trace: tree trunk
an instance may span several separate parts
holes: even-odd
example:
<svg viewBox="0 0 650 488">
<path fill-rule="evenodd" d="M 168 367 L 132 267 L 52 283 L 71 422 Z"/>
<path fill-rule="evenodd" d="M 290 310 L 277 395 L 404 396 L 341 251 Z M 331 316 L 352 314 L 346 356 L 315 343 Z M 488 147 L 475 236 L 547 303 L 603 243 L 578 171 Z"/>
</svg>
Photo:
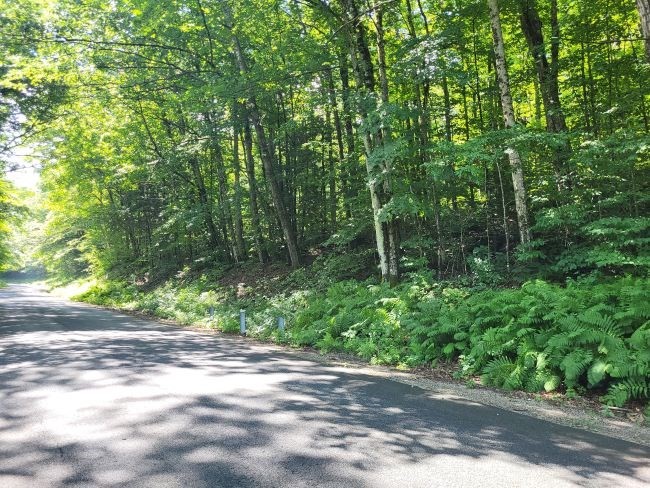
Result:
<svg viewBox="0 0 650 488">
<path fill-rule="evenodd" d="M 563 133 L 567 132 L 566 120 L 562 108 L 559 93 L 559 41 L 560 33 L 557 15 L 557 0 L 551 0 L 551 59 L 550 64 L 547 57 L 541 21 L 537 9 L 535 0 L 519 0 L 520 8 L 520 20 L 521 28 L 534 61 L 539 87 L 544 108 L 547 131 L 553 133 Z M 567 162 L 570 156 L 571 148 L 567 142 L 555 151 L 555 161 L 553 165 L 558 188 L 561 191 L 567 187 Z"/>
<path fill-rule="evenodd" d="M 216 165 L 219 205 L 222 223 L 222 227 L 224 236 L 224 240 L 231 250 L 232 257 L 236 263 L 240 262 L 240 256 L 237 247 L 233 240 L 235 232 L 228 192 L 227 177 L 224 164 L 222 149 L 218 141 L 215 141 L 212 151 L 214 161 Z"/>
<path fill-rule="evenodd" d="M 380 84 L 381 100 L 383 105 L 389 104 L 389 90 L 385 50 L 385 45 L 383 21 L 383 5 L 378 5 L 376 0 L 373 4 L 375 11 L 375 17 L 374 22 L 376 30 L 376 37 L 378 60 L 378 68 Z M 397 284 L 399 279 L 398 232 L 397 222 L 394 218 L 390 218 L 385 225 L 386 231 L 388 238 L 388 257 L 389 281 L 392 285 Z M 384 160 L 380 169 L 384 175 L 383 186 L 383 194 L 385 201 L 392 197 L 392 183 L 391 178 L 392 166 L 391 161 Z M 391 128 L 389 125 L 381 131 L 381 138 L 382 144 L 388 142 L 392 139 Z"/>
<path fill-rule="evenodd" d="M 367 100 L 376 99 L 374 71 L 364 25 L 360 21 L 360 15 L 354 0 L 340 0 L 344 14 L 344 30 L 347 34 L 350 51 L 350 56 L 357 83 L 357 88 Z M 366 169 L 368 177 L 368 186 L 370 194 L 377 251 L 379 256 L 382 279 L 391 283 L 397 281 L 397 276 L 391 273 L 393 261 L 390 256 L 389 246 L 396 244 L 394 239 L 389 239 L 386 224 L 380 220 L 382 205 L 380 194 L 382 190 L 377 169 L 372 164 L 370 159 L 378 141 L 378 134 L 371 134 L 366 130 L 363 135 L 363 140 L 366 157 Z M 360 105 L 359 112 L 364 119 L 368 116 L 368 110 Z"/>
<path fill-rule="evenodd" d="M 419 146 L 418 152 L 420 167 L 429 161 L 429 155 L 427 151 L 429 144 L 429 131 L 430 119 L 427 110 L 429 86 L 428 81 L 415 81 L 414 88 L 415 93 L 414 100 L 418 115 L 414 120 L 414 125 L 416 128 L 416 139 Z M 430 190 L 427 194 L 432 201 L 434 216 L 434 220 L 436 243 L 436 266 L 439 278 L 443 276 L 444 253 L 444 247 L 441 226 L 440 203 L 437 180 L 437 175 L 433 175 Z M 413 40 L 418 39 L 414 23 L 412 17 L 413 10 L 411 6 L 410 0 L 406 0 L 407 11 L 406 16 L 409 32 Z M 420 1 L 418 1 L 418 8 L 425 27 L 425 34 L 429 36 L 428 22 Z"/>
<path fill-rule="evenodd" d="M 221 144 L 220 136 L 213 122 L 213 116 L 208 111 L 203 115 L 210 127 L 211 135 L 211 140 L 210 149 L 212 168 L 216 169 L 217 183 L 218 207 L 224 243 L 230 250 L 231 255 L 235 262 L 240 262 L 241 256 L 235 242 L 235 227 L 233 222 L 232 211 L 229 198 L 226 171 Z"/>
<path fill-rule="evenodd" d="M 190 168 L 194 177 L 194 181 L 198 193 L 199 201 L 204 219 L 207 228 L 211 246 L 214 248 L 220 247 L 220 241 L 219 234 L 212 215 L 210 202 L 203 176 L 200 169 L 199 162 L 196 156 L 191 155 L 189 159 Z"/>
<path fill-rule="evenodd" d="M 341 194 L 342 192 L 347 218 L 351 216 L 350 204 L 347 200 L 351 196 L 350 187 L 351 172 L 349 168 L 344 168 L 345 154 L 342 126 L 336 96 L 333 77 L 331 68 L 327 70 L 328 84 L 328 90 L 329 102 L 332 108 L 333 114 L 337 145 L 338 162 L 341 180 Z M 336 213 L 337 202 L 336 193 L 336 184 L 330 180 L 333 210 Z M 332 174 L 333 178 L 336 175 Z M 334 218 L 337 216 L 334 213 Z"/>
<path fill-rule="evenodd" d="M 333 140 L 333 134 L 331 122 L 332 110 L 334 113 L 334 118 L 336 122 L 336 128 L 340 133 L 340 126 L 338 122 L 338 116 L 336 112 L 335 100 L 332 86 L 328 83 L 327 93 L 323 94 L 328 97 L 329 103 L 326 107 L 326 128 L 325 139 L 327 143 L 327 156 L 328 166 L 327 170 L 328 194 L 327 207 L 329 211 L 329 225 L 332 233 L 336 232 L 337 220 L 337 197 L 336 174 L 336 167 L 334 155 Z M 328 79 L 331 81 L 331 74 Z"/>
<path fill-rule="evenodd" d="M 549 63 L 546 52 L 541 20 L 536 7 L 535 0 L 519 0 L 521 12 L 520 18 L 521 28 L 535 63 L 535 67 L 544 106 L 547 126 L 549 132 L 563 132 L 567 129 L 564 115 L 562 111 L 559 95 L 558 72 L 558 53 L 559 40 L 555 37 L 559 35 L 559 26 L 557 22 L 557 0 L 551 0 L 551 21 L 553 34 L 551 41 L 551 62 Z"/>
<path fill-rule="evenodd" d="M 268 182 L 274 207 L 281 227 L 292 267 L 296 268 L 300 265 L 300 261 L 296 236 L 282 194 L 275 170 L 275 153 L 271 144 L 267 137 L 261 121 L 261 116 L 254 96 L 250 94 L 246 106 L 249 118 L 255 131 L 266 178 Z M 233 17 L 228 4 L 223 2 L 224 12 L 228 26 L 231 30 L 231 39 L 237 64 L 241 74 L 247 77 L 249 72 L 248 66 L 239 39 L 232 30 L 233 24 Z"/>
<path fill-rule="evenodd" d="M 496 69 L 504 122 L 507 129 L 515 126 L 515 120 L 513 104 L 509 84 L 509 80 L 506 63 L 504 45 L 499 13 L 498 0 L 487 0 L 490 13 L 490 20 L 492 29 Z M 531 240 L 523 172 L 520 155 L 515 148 L 510 147 L 506 151 L 510 163 L 515 199 L 515 205 L 521 243 L 526 244 Z"/>
<path fill-rule="evenodd" d="M 233 132 L 234 137 L 233 144 L 233 161 L 234 183 L 234 216 L 235 238 L 235 243 L 238 254 L 241 259 L 246 259 L 247 255 L 243 233 L 242 210 L 241 178 L 240 174 L 239 139 L 239 127 L 234 123 Z"/>
<path fill-rule="evenodd" d="M 252 144 L 252 137 L 249 123 L 247 120 L 244 124 L 244 135 L 243 139 L 244 145 L 246 168 L 249 190 L 249 201 L 253 234 L 255 246 L 260 264 L 266 263 L 266 254 L 263 245 L 263 241 L 260 222 L 258 201 L 257 180 L 256 182 Z"/>
<path fill-rule="evenodd" d="M 362 178 L 362 171 L 358 162 L 356 151 L 355 138 L 352 117 L 352 113 L 350 101 L 350 92 L 348 63 L 347 56 L 342 53 L 339 57 L 339 72 L 341 81 L 343 118 L 345 131 L 345 141 L 347 153 L 346 165 L 348 176 L 348 197 L 352 197 L 356 194 L 357 184 Z"/>
<path fill-rule="evenodd" d="M 650 62 L 650 0 L 636 0 L 637 7 L 640 17 L 640 26 L 642 34 L 644 38 L 645 46 L 645 53 L 647 61 Z"/>
</svg>

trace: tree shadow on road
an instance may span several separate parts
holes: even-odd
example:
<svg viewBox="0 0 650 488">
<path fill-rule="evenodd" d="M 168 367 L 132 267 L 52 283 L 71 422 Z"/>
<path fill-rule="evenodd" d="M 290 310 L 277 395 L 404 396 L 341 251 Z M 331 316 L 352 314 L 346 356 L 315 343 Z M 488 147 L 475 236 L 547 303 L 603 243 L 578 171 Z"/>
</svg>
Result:
<svg viewBox="0 0 650 488">
<path fill-rule="evenodd" d="M 231 337 L 208 335 L 150 323 L 101 310 L 5 293 L 12 300 L 0 300 L 0 486 L 37 486 L 392 486 L 400 482 L 410 486 L 460 485 L 455 480 L 472 479 L 484 486 L 530 486 L 554 479 L 570 485 L 599 486 L 622 484 L 643 486 L 648 480 L 648 448 L 545 422 L 457 398 L 443 399 L 433 393 L 392 381 L 326 366 Z M 497 474 L 495 466 L 503 467 L 510 475 Z"/>
</svg>

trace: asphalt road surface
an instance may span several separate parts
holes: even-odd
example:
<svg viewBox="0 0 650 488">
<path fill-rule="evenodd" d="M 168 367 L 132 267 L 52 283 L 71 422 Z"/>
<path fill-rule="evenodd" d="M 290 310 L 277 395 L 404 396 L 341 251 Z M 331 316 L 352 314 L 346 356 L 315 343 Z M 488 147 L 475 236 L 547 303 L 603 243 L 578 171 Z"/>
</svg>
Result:
<svg viewBox="0 0 650 488">
<path fill-rule="evenodd" d="M 158 324 L 54 298 L 28 285 L 12 285 L 0 291 L 0 487 L 312 487 L 552 487 L 573 486 L 650 487 L 650 448 L 561 426 L 462 399 L 442 399 L 430 392 L 388 380 L 317 363 L 237 338 L 204 334 Z"/>
</svg>

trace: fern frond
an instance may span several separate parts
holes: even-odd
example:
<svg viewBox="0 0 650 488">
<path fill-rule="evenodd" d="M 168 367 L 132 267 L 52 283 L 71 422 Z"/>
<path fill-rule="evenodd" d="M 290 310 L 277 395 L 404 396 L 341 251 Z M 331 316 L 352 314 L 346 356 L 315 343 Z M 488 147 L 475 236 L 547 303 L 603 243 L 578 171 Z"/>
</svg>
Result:
<svg viewBox="0 0 650 488">
<path fill-rule="evenodd" d="M 628 400 L 637 398 L 642 399 L 647 399 L 650 391 L 650 380 L 647 378 L 631 378 L 629 379 L 621 380 L 610 387 L 607 393 L 603 398 L 604 402 L 609 405 L 620 406 L 624 405 Z"/>
<path fill-rule="evenodd" d="M 583 349 L 577 349 L 568 354 L 562 361 L 560 365 L 561 370 L 565 373 L 565 385 L 570 388 L 575 386 L 579 377 L 587 368 L 593 359 L 593 355 L 590 351 Z"/>
<path fill-rule="evenodd" d="M 518 366 L 513 361 L 508 358 L 501 356 L 490 361 L 483 369 L 484 374 L 482 376 L 483 381 L 487 384 L 503 387 L 510 376 L 514 373 Z"/>
</svg>

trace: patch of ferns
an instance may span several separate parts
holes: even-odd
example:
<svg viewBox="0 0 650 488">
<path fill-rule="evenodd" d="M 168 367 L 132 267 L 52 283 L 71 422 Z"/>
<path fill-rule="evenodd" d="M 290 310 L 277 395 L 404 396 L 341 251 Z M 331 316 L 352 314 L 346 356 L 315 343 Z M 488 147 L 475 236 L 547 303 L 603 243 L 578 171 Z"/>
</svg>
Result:
<svg viewBox="0 0 650 488">
<path fill-rule="evenodd" d="M 647 280 L 643 288 L 624 280 L 618 285 L 596 285 L 586 288 L 565 289 L 541 282 L 531 283 L 516 291 L 496 293 L 495 298 L 471 307 L 479 314 L 470 328 L 471 348 L 460 360 L 470 365 L 469 371 L 481 374 L 485 383 L 509 389 L 543 390 L 552 391 L 563 385 L 568 391 L 583 388 L 599 388 L 607 390 L 602 399 L 608 404 L 620 406 L 632 399 L 647 399 L 650 395 L 650 311 Z M 503 313 L 498 326 L 490 317 L 500 308 Z M 504 307 L 504 300 L 519 304 L 513 307 Z"/>
<path fill-rule="evenodd" d="M 333 285 L 325 297 L 312 297 L 307 307 L 296 315 L 296 327 L 289 331 L 289 340 L 301 345 L 310 344 L 325 350 L 342 350 L 357 354 L 377 363 L 415 365 L 445 359 L 458 359 L 464 374 L 482 376 L 484 383 L 504 388 L 534 391 L 565 390 L 572 393 L 580 393 L 590 389 L 602 394 L 603 402 L 619 406 L 633 399 L 646 400 L 650 397 L 650 278 L 626 277 L 599 282 L 595 279 L 572 281 L 563 286 L 542 281 L 531 281 L 516 289 L 500 289 L 477 291 L 433 285 L 401 285 L 394 288 L 350 282 Z"/>
</svg>

